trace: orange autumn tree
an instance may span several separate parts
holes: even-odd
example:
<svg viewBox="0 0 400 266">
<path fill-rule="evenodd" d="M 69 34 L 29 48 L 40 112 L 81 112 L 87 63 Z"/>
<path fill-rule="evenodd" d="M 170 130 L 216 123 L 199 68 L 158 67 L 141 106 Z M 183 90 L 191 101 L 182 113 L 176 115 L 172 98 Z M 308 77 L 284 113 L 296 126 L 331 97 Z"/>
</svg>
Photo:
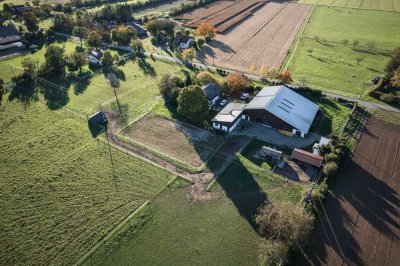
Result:
<svg viewBox="0 0 400 266">
<path fill-rule="evenodd" d="M 233 91 L 246 89 L 248 87 L 249 83 L 249 81 L 247 77 L 240 73 L 231 73 L 226 77 L 226 81 L 230 89 L 231 90 Z"/>
<path fill-rule="evenodd" d="M 210 24 L 203 22 L 197 27 L 196 32 L 197 35 L 202 37 L 207 38 L 213 39 L 214 38 L 216 34 L 216 30 L 214 26 Z"/>
<path fill-rule="evenodd" d="M 285 84 L 289 83 L 293 81 L 292 79 L 292 75 L 290 71 L 288 70 L 283 71 L 279 76 L 279 79 Z"/>
</svg>

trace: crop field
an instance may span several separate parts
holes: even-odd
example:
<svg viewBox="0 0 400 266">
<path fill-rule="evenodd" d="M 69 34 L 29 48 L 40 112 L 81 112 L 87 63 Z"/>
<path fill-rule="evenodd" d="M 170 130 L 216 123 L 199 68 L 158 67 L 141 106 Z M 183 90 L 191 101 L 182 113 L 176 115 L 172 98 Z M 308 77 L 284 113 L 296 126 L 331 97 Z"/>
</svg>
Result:
<svg viewBox="0 0 400 266">
<path fill-rule="evenodd" d="M 180 188 L 174 186 L 160 194 L 155 200 L 151 210 L 151 218 L 135 233 L 104 261 L 103 265 L 227 265 L 258 265 L 257 243 L 260 238 L 254 226 L 253 216 L 256 212 L 258 206 L 267 198 L 272 201 L 289 201 L 297 205 L 301 199 L 305 188 L 302 184 L 292 183 L 285 183 L 283 178 L 272 173 L 269 165 L 258 165 L 258 162 L 252 162 L 253 158 L 244 152 L 233 162 L 217 180 L 211 191 L 213 200 L 207 201 L 189 201 L 188 196 L 192 187 Z"/>
<path fill-rule="evenodd" d="M 125 130 L 124 130 L 122 134 L 130 139 L 150 147 L 150 148 L 184 162 L 196 168 L 203 166 L 204 164 L 212 154 L 218 148 L 221 141 L 217 136 L 210 132 L 171 120 L 152 114 L 148 114 Z"/>
<path fill-rule="evenodd" d="M 24 265 L 72 264 L 123 219 L 141 205 L 144 201 L 153 197 L 173 178 L 173 174 L 129 155 L 113 147 L 108 147 L 106 140 L 95 140 L 91 137 L 86 120 L 64 110 L 50 111 L 40 99 L 36 103 L 24 104 L 17 100 L 9 101 L 7 93 L 3 98 L 0 108 L 2 118 L 0 122 L 0 146 L 2 151 L 0 155 L 0 194 L 2 199 L 0 206 L 2 213 L 0 220 L 2 227 L 0 238 L 2 245 L 0 260 L 1 265 L 19 264 Z"/>
<path fill-rule="evenodd" d="M 193 11 L 188 12 L 174 18 L 185 20 L 184 26 L 188 27 L 195 28 L 201 23 L 204 22 L 212 25 L 216 28 L 217 32 L 222 33 L 239 23 L 248 17 L 253 15 L 254 11 L 265 5 L 266 1 L 264 0 L 237 0 L 233 1 L 217 1 L 196 9 Z"/>
<path fill-rule="evenodd" d="M 301 0 L 297 2 L 303 3 L 321 5 L 344 7 L 363 9 L 371 9 L 376 10 L 393 11 L 400 12 L 400 0 Z"/>
<path fill-rule="evenodd" d="M 315 238 L 311 242 L 307 255 L 309 259 L 306 265 L 338 265 L 344 263 L 350 265 L 398 265 L 398 252 L 400 245 L 399 213 L 400 201 L 400 126 L 388 123 L 375 119 L 368 119 L 359 143 L 351 159 L 347 161 L 339 175 L 333 190 L 333 197 L 328 200 L 325 208 L 336 235 L 339 247 L 325 218 L 316 228 Z M 342 256 L 347 261 L 342 261 Z"/>
<path fill-rule="evenodd" d="M 400 13 L 368 10 L 360 10 L 344 8 L 335 8 L 320 6 L 315 8 L 313 13 L 302 35 L 294 46 L 292 53 L 284 66 L 292 71 L 294 81 L 327 91 L 354 97 L 363 97 L 367 98 L 368 88 L 363 87 L 362 83 L 368 83 L 373 77 L 382 75 L 391 51 L 400 45 L 400 32 L 398 28 L 400 24 Z M 367 46 L 373 43 L 372 50 Z M 355 46 L 355 41 L 360 43 Z M 347 44 L 342 43 L 347 40 Z"/>
<path fill-rule="evenodd" d="M 254 14 L 234 27 L 226 31 L 222 34 L 217 34 L 215 39 L 201 49 L 198 54 L 198 60 L 205 63 L 239 71 L 247 71 L 251 65 L 260 68 L 262 65 L 280 67 L 284 60 L 299 30 L 312 8 L 311 5 L 292 3 L 279 3 L 271 2 L 256 10 Z"/>
</svg>

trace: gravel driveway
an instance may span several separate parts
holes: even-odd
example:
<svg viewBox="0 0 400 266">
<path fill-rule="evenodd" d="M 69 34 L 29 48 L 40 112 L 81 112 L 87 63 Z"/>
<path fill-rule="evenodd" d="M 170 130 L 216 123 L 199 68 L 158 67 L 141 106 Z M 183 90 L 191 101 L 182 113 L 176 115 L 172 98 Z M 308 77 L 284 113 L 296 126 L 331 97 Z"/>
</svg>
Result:
<svg viewBox="0 0 400 266">
<path fill-rule="evenodd" d="M 250 122 L 246 122 L 243 129 L 239 126 L 229 134 L 234 135 L 240 135 L 252 137 L 255 137 L 260 140 L 274 145 L 287 147 L 292 148 L 304 147 L 319 141 L 321 136 L 318 134 L 311 132 L 304 138 L 298 136 L 294 136 L 290 137 L 282 134 L 277 131 L 279 130 L 274 129 L 258 123 Z"/>
</svg>

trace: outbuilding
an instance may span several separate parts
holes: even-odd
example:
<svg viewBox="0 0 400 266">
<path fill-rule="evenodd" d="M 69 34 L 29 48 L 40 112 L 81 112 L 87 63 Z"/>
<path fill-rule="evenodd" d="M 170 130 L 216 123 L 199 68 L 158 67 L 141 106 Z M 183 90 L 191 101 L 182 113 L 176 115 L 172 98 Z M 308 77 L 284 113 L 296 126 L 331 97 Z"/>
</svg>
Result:
<svg viewBox="0 0 400 266">
<path fill-rule="evenodd" d="M 292 153 L 291 158 L 300 162 L 319 168 L 322 166 L 323 161 L 323 157 L 319 155 L 315 154 L 299 149 L 295 148 Z"/>
<path fill-rule="evenodd" d="M 88 123 L 94 125 L 99 125 L 104 123 L 107 122 L 107 117 L 104 112 L 100 111 L 92 115 L 88 118 Z"/>
<path fill-rule="evenodd" d="M 21 35 L 19 31 L 12 25 L 11 24 L 7 26 L 0 26 L 0 51 L 2 51 L 15 48 L 24 48 L 25 46 L 21 41 Z"/>
<path fill-rule="evenodd" d="M 191 37 L 187 35 L 183 34 L 179 34 L 178 36 L 177 34 L 175 41 L 176 41 L 176 45 L 181 49 L 186 49 L 190 48 L 193 44 L 194 43 L 194 39 Z"/>
<path fill-rule="evenodd" d="M 242 118 L 242 113 L 246 105 L 241 103 L 230 103 L 222 109 L 212 120 L 212 125 L 214 129 L 220 130 L 226 132 L 231 132 L 240 122 Z"/>
<path fill-rule="evenodd" d="M 102 60 L 103 52 L 101 51 L 91 51 L 88 56 L 88 59 L 90 63 L 98 65 L 102 65 L 101 58 Z"/>
</svg>

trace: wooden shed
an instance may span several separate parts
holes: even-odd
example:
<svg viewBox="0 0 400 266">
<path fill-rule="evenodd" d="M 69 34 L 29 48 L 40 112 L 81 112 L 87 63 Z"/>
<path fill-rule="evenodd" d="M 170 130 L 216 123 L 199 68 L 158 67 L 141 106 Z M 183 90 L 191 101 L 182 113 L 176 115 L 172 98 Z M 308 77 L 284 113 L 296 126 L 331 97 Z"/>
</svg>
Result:
<svg viewBox="0 0 400 266">
<path fill-rule="evenodd" d="M 291 158 L 296 160 L 316 167 L 319 168 L 322 166 L 323 161 L 323 157 L 319 155 L 314 154 L 300 149 L 295 148 L 292 153 Z"/>
</svg>

